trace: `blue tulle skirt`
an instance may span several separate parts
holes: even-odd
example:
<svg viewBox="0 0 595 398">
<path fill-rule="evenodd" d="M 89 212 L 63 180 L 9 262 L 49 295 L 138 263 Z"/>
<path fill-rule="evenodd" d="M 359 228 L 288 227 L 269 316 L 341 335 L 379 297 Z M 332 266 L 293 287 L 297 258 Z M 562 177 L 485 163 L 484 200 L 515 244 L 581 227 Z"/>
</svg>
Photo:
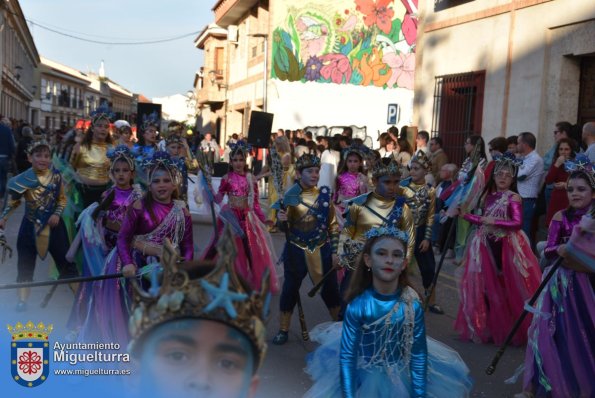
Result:
<svg viewBox="0 0 595 398">
<path fill-rule="evenodd" d="M 316 326 L 310 333 L 311 340 L 322 344 L 315 351 L 308 355 L 305 370 L 315 382 L 303 397 L 310 398 L 327 398 L 342 397 L 340 377 L 340 343 L 342 331 L 342 322 L 329 322 Z M 472 383 L 467 366 L 457 352 L 444 344 L 427 336 L 428 356 L 428 372 L 426 397 L 444 397 L 445 393 L 450 397 L 467 397 L 471 391 Z M 357 397 L 392 398 L 412 397 L 410 377 L 408 371 L 398 371 L 396 366 L 357 369 L 358 384 Z"/>
</svg>

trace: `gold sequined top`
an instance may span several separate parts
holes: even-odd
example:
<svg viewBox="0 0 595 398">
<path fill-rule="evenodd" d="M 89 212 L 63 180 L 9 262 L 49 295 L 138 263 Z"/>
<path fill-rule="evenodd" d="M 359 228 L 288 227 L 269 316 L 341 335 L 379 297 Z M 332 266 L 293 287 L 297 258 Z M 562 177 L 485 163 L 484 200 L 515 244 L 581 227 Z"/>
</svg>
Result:
<svg viewBox="0 0 595 398">
<path fill-rule="evenodd" d="M 73 167 L 83 179 L 97 185 L 107 184 L 109 181 L 109 172 L 110 162 L 106 155 L 106 153 L 109 147 L 107 143 L 92 143 L 89 149 L 86 145 L 80 145 L 79 152 L 72 155 L 71 164 Z"/>
<path fill-rule="evenodd" d="M 375 192 L 369 194 L 365 204 L 361 205 L 353 203 L 348 207 L 348 216 L 340 237 L 341 242 L 347 239 L 358 240 L 364 242 L 366 239 L 364 235 L 367 231 L 374 227 L 379 227 L 383 225 L 384 221 L 372 212 L 374 211 L 384 218 L 388 218 L 395 204 L 395 200 L 382 197 Z M 412 258 L 414 252 L 415 238 L 415 227 L 411 210 L 407 204 L 403 204 L 403 208 L 402 215 L 396 227 L 407 233 L 410 238 L 407 247 L 407 258 Z"/>
<path fill-rule="evenodd" d="M 52 172 L 52 170 L 46 170 L 42 171 L 33 169 L 34 174 L 39 182 L 36 188 L 29 188 L 33 180 L 31 175 L 26 172 L 14 178 L 9 182 L 8 197 L 4 210 L 2 214 L 2 218 L 7 219 L 12 211 L 19 207 L 23 196 L 26 204 L 25 216 L 31 221 L 36 223 L 35 211 L 39 209 L 43 212 L 47 208 L 52 205 L 53 200 L 56 202 L 53 214 L 60 216 L 67 204 L 67 199 L 64 193 L 64 184 L 61 184 L 61 179 L 60 175 Z M 48 189 L 53 190 L 56 183 L 60 183 L 59 193 L 57 198 L 46 193 Z M 24 181 L 23 178 L 31 178 L 31 181 Z"/>
<path fill-rule="evenodd" d="M 402 187 L 404 196 L 406 197 L 407 203 L 412 210 L 414 223 L 416 227 L 424 225 L 426 226 L 425 239 L 431 240 L 435 211 L 435 188 L 429 186 L 425 183 L 421 184 L 410 182 L 407 186 Z"/>
<path fill-rule="evenodd" d="M 297 206 L 287 206 L 287 212 L 288 222 L 290 230 L 296 230 L 306 234 L 313 232 L 318 226 L 317 218 L 316 214 L 309 213 L 310 208 L 316 206 L 317 201 L 319 194 L 319 189 L 316 187 L 307 189 L 303 189 L 300 195 L 302 203 L 297 204 Z M 322 234 L 320 240 L 316 242 L 309 242 L 308 246 L 313 247 L 319 247 L 323 245 L 327 242 L 327 235 L 335 253 L 338 242 L 339 231 L 334 209 L 331 199 L 327 202 L 322 203 L 323 206 L 329 206 L 328 221 L 324 224 L 328 234 Z M 307 251 L 306 245 L 299 244 L 296 240 L 292 239 L 293 244 Z"/>
</svg>

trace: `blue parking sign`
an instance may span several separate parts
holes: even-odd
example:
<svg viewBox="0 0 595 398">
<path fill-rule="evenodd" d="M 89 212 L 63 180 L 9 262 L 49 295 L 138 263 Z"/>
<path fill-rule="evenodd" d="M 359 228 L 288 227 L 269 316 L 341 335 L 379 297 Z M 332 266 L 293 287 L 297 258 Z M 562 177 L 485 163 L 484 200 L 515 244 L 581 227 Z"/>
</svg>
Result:
<svg viewBox="0 0 595 398">
<path fill-rule="evenodd" d="M 398 122 L 400 114 L 400 109 L 398 105 L 399 104 L 388 104 L 387 123 L 387 124 L 392 125 L 396 125 Z"/>
</svg>

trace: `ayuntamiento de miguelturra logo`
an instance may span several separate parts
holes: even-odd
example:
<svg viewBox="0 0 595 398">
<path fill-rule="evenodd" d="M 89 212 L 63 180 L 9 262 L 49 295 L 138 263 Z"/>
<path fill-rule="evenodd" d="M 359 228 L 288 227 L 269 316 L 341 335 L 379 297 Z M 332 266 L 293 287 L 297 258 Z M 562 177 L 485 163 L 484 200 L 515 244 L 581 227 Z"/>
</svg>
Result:
<svg viewBox="0 0 595 398">
<path fill-rule="evenodd" d="M 12 336 L 11 341 L 11 372 L 13 380 L 19 384 L 26 387 L 36 387 L 45 381 L 49 374 L 49 361 L 50 357 L 49 350 L 49 336 L 53 329 L 53 325 L 45 325 L 42 321 L 36 325 L 31 321 L 29 321 L 24 325 L 20 322 L 13 326 L 8 324 L 7 329 Z"/>
</svg>

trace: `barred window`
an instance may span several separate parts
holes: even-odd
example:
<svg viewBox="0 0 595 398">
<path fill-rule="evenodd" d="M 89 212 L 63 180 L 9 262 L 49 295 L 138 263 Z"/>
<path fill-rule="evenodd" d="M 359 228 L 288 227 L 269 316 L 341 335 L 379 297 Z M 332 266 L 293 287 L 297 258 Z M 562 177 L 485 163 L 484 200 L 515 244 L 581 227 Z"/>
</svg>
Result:
<svg viewBox="0 0 595 398">
<path fill-rule="evenodd" d="M 460 165 L 465 158 L 464 145 L 466 138 L 473 134 L 481 134 L 485 75 L 485 71 L 439 76 L 435 78 L 434 103 L 431 137 L 440 136 L 443 142 L 443 148 L 449 158 L 450 162 Z"/>
</svg>

